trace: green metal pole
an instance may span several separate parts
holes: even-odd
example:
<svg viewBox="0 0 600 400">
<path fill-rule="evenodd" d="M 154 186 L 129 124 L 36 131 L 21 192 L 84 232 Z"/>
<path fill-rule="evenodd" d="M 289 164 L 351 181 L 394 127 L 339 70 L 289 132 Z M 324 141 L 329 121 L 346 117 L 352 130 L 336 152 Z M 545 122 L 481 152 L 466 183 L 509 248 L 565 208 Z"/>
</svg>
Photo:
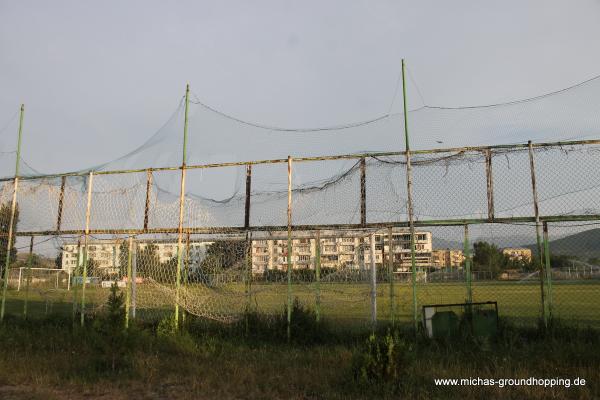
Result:
<svg viewBox="0 0 600 400">
<path fill-rule="evenodd" d="M 552 310 L 553 306 L 552 293 L 552 274 L 550 257 L 549 242 L 549 237 L 548 226 L 547 222 L 543 222 L 543 238 L 545 262 L 546 282 L 546 286 L 547 294 L 546 292 L 547 308 L 547 316 L 548 320 L 552 320 Z"/>
<path fill-rule="evenodd" d="M 176 282 L 175 316 L 174 316 L 176 329 L 179 329 L 179 306 L 181 283 L 182 251 L 183 221 L 185 190 L 185 179 L 187 152 L 188 115 L 189 105 L 189 83 L 186 87 L 185 102 L 184 126 L 183 149 L 182 159 L 181 176 L 180 200 L 179 211 L 178 243 L 177 261 Z"/>
<path fill-rule="evenodd" d="M 390 317 L 392 326 L 395 326 L 395 304 L 394 295 L 395 297 L 394 288 L 394 283 L 393 260 L 394 255 L 393 246 L 393 231 L 392 227 L 388 227 L 388 267 L 389 279 L 390 301 Z"/>
<path fill-rule="evenodd" d="M 371 285 L 370 297 L 371 301 L 371 325 L 373 334 L 376 330 L 377 322 L 377 272 L 376 267 L 375 244 L 375 234 L 370 232 L 369 239 L 370 261 Z"/>
<path fill-rule="evenodd" d="M 125 322 L 126 329 L 129 327 L 130 312 L 131 304 L 131 291 L 132 283 L 131 285 L 132 275 L 132 256 L 133 238 L 131 235 L 128 240 L 128 247 L 127 270 L 127 276 L 126 299 Z"/>
<path fill-rule="evenodd" d="M 81 303 L 80 324 L 83 328 L 85 321 L 85 314 L 86 298 L 85 298 L 87 282 L 88 254 L 88 245 L 90 225 L 91 202 L 93 181 L 93 172 L 90 172 L 88 180 L 88 192 L 87 197 L 86 218 L 86 222 L 84 239 L 83 262 L 83 275 Z"/>
<path fill-rule="evenodd" d="M 415 236 L 414 216 L 412 198 L 412 169 L 410 151 L 410 147 L 408 127 L 407 102 L 405 72 L 405 63 L 403 58 L 402 61 L 402 75 L 403 97 L 404 124 L 405 140 L 405 148 L 407 180 L 407 196 L 410 236 L 412 282 L 413 302 L 413 319 L 415 331 L 418 329 L 418 314 L 417 289 L 416 278 L 417 280 L 416 261 Z"/>
<path fill-rule="evenodd" d="M 19 177 L 20 167 L 21 150 L 22 136 L 22 132 L 24 116 L 24 104 L 22 104 L 21 107 L 20 112 L 20 116 L 18 134 L 18 138 L 17 149 L 15 165 L 15 177 Z"/>
<path fill-rule="evenodd" d="M 287 224 L 287 338 L 289 342 L 291 338 L 291 328 L 292 306 L 292 233 L 292 160 L 291 156 L 288 156 L 288 193 Z"/>
<path fill-rule="evenodd" d="M 469 239 L 468 225 L 466 223 L 464 226 L 464 247 L 463 249 L 465 261 L 466 285 L 466 303 L 472 303 L 472 286 L 471 263 L 471 259 Z"/>
<path fill-rule="evenodd" d="M 4 280 L 2 298 L 0 310 L 0 322 L 2 322 L 4 318 L 6 298 L 8 286 L 10 260 L 10 256 L 13 243 L 13 231 L 16 227 L 16 223 L 15 219 L 17 194 L 18 190 L 20 160 L 22 136 L 23 121 L 24 115 L 24 104 L 21 104 L 18 134 L 18 139 L 15 166 L 15 173 L 10 222 L 7 243 L 7 249 L 4 272 Z"/>
<path fill-rule="evenodd" d="M 23 313 L 25 320 L 27 317 L 28 309 L 29 293 L 31 277 L 31 270 L 33 259 L 33 250 L 34 238 L 35 237 L 31 236 L 30 241 L 29 253 L 28 257 L 27 266 L 26 289 L 25 294 L 25 299 Z"/>
<path fill-rule="evenodd" d="M 316 316 L 316 321 L 320 323 L 321 307 L 321 297 L 320 284 L 321 262 L 321 252 L 320 235 L 320 231 L 318 230 L 316 231 L 315 246 L 315 262 L 316 298 L 315 310 Z"/>
</svg>

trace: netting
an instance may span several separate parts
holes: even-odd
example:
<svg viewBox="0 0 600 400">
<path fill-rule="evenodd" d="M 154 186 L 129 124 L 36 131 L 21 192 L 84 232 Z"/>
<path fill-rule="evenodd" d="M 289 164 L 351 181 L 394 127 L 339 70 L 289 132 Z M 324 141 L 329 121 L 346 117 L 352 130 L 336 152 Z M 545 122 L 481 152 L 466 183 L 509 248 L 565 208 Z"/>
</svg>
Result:
<svg viewBox="0 0 600 400">
<path fill-rule="evenodd" d="M 294 300 L 328 319 L 358 323 L 419 319 L 420 305 L 494 300 L 506 316 L 525 324 L 550 315 L 591 324 L 597 290 L 600 253 L 593 242 L 568 239 L 574 235 L 596 238 L 595 224 L 600 218 L 598 165 L 600 161 L 600 142 L 596 140 L 422 150 L 412 151 L 409 172 L 405 153 L 387 150 L 401 146 L 403 114 L 391 113 L 366 121 L 322 128 L 283 128 L 245 121 L 215 110 L 194 98 L 189 106 L 187 156 L 182 167 L 181 158 L 184 101 L 158 133 L 139 148 L 114 161 L 82 172 L 42 176 L 25 165 L 19 179 L 2 178 L 0 192 L 0 259 L 9 261 L 1 274 L 7 285 L 8 313 L 69 312 L 74 316 L 94 314 L 104 306 L 112 283 L 128 293 L 128 316 L 153 320 L 176 315 L 179 320 L 187 314 L 223 322 L 235 321 L 249 311 L 276 316 Z M 410 130 L 418 150 L 434 140 L 449 146 L 460 141 L 491 144 L 523 137 L 525 131 L 530 139 L 584 137 L 595 134 L 600 78 L 555 93 L 512 103 L 473 107 L 438 107 L 422 105 L 409 112 Z M 407 181 L 412 178 L 413 217 L 416 224 L 414 258 L 412 263 Z M 0 162 L 16 161 L 10 143 Z M 12 218 L 14 236 L 8 237 Z M 242 161 L 251 153 L 255 161 Z"/>
<path fill-rule="evenodd" d="M 135 318 L 153 320 L 186 313 L 222 322 L 235 321 L 251 310 L 267 315 L 278 315 L 284 310 L 290 296 L 323 317 L 367 325 L 376 313 L 378 320 L 411 320 L 414 315 L 414 295 L 418 304 L 497 301 L 501 311 L 522 324 L 537 320 L 550 293 L 539 265 L 531 164 L 534 160 L 540 221 L 550 224 L 550 239 L 559 239 L 573 231 L 593 232 L 595 225 L 577 225 L 574 221 L 594 223 L 598 215 L 598 184 L 593 173 L 600 156 L 596 142 L 553 145 L 516 146 L 463 149 L 417 153 L 412 156 L 414 216 L 416 222 L 414 275 L 410 255 L 410 234 L 407 228 L 406 156 L 394 153 L 291 161 L 291 190 L 288 194 L 288 163 L 284 159 L 266 163 L 214 166 L 186 169 L 186 194 L 181 199 L 173 182 L 181 184 L 182 170 L 150 170 L 126 173 L 98 173 L 19 180 L 17 195 L 15 247 L 9 272 L 9 311 L 20 313 L 24 287 L 29 276 L 29 313 L 60 311 L 93 314 L 103 307 L 113 282 L 130 293 L 129 308 Z M 580 288 L 589 299 L 595 294 L 598 276 L 596 245 L 583 248 L 573 241 L 569 249 L 549 247 L 553 255 L 551 278 L 560 282 L 553 286 L 554 315 L 589 324 L 594 302 L 576 301 Z M 0 191 L 4 257 L 14 184 L 5 180 Z M 31 253 L 61 260 L 53 266 L 37 264 L 31 269 L 15 253 L 26 253 L 30 236 L 36 239 Z M 288 281 L 287 196 L 291 194 L 291 273 Z M 232 189 L 224 197 L 213 198 L 212 186 L 222 184 Z M 468 247 L 471 259 L 464 254 L 464 225 L 470 226 Z M 490 244 L 494 255 L 484 259 L 480 243 Z M 371 258 L 371 234 L 374 239 L 374 279 Z M 564 267 L 559 256 L 571 260 L 571 268 Z M 181 235 L 177 232 L 181 210 Z M 468 271 L 465 259 L 473 260 Z"/>
</svg>

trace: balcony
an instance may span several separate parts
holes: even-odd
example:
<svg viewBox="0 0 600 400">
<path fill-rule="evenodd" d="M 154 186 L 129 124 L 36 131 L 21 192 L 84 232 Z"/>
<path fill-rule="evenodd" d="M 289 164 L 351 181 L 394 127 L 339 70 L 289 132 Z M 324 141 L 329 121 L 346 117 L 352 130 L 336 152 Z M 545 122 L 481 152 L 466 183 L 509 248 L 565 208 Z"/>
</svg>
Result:
<svg viewBox="0 0 600 400">
<path fill-rule="evenodd" d="M 309 246 L 301 246 L 296 248 L 296 253 L 299 254 L 311 254 L 311 250 Z"/>
</svg>

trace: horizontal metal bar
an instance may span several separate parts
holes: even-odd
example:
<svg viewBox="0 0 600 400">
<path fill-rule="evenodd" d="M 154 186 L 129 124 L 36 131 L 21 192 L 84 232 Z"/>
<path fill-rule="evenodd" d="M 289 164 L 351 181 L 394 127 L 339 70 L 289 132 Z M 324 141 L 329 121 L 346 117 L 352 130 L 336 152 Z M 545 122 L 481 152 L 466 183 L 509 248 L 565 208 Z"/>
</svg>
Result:
<svg viewBox="0 0 600 400">
<path fill-rule="evenodd" d="M 432 220 L 416 220 L 414 225 L 418 227 L 451 226 L 457 226 L 496 223 L 501 224 L 524 223 L 535 223 L 535 217 L 515 217 L 495 218 L 492 222 L 487 218 Z M 292 230 L 297 231 L 324 230 L 354 230 L 358 231 L 365 230 L 382 229 L 390 227 L 405 228 L 409 225 L 407 221 L 384 222 L 368 223 L 364 226 L 360 224 L 325 224 L 303 225 L 293 225 Z M 228 227 L 192 227 L 184 228 L 184 233 L 195 234 L 218 234 L 270 231 L 287 231 L 287 225 L 270 225 L 268 226 L 251 226 L 247 228 L 242 226 Z M 152 228 L 145 230 L 141 228 L 129 229 L 90 229 L 89 234 L 124 234 L 129 235 L 178 233 L 178 227 Z M 600 221 L 600 214 L 592 215 L 562 215 L 540 216 L 540 222 L 567 222 Z M 48 236 L 71 235 L 82 235 L 86 232 L 82 229 L 77 230 L 67 230 L 29 231 L 17 232 L 16 236 Z"/>
<path fill-rule="evenodd" d="M 526 149 L 528 146 L 527 142 L 522 144 L 499 145 L 485 146 L 475 146 L 444 148 L 417 150 L 411 150 L 411 154 L 429 154 L 446 153 L 469 152 L 482 152 L 488 150 L 495 150 Z M 404 156 L 405 152 L 399 151 L 397 152 L 372 152 L 351 154 L 293 158 L 294 162 L 326 161 L 331 160 L 356 159 L 367 157 Z M 192 165 L 186 166 L 186 169 L 197 169 L 227 167 L 252 165 L 263 164 L 270 164 L 287 163 L 287 158 L 283 159 L 276 159 L 232 162 Z M 120 170 L 106 171 L 94 171 L 94 175 L 126 174 L 127 173 L 139 173 L 149 171 L 173 171 L 180 170 L 182 166 L 174 166 L 172 167 L 162 167 Z M 600 139 L 592 140 L 562 141 L 532 144 L 534 148 L 538 148 L 600 144 Z M 47 178 L 55 178 L 65 176 L 85 176 L 89 175 L 89 171 L 81 171 L 24 177 L 20 177 L 21 180 L 31 180 Z M 15 178 L 1 178 L 0 182 L 13 180 Z"/>
</svg>

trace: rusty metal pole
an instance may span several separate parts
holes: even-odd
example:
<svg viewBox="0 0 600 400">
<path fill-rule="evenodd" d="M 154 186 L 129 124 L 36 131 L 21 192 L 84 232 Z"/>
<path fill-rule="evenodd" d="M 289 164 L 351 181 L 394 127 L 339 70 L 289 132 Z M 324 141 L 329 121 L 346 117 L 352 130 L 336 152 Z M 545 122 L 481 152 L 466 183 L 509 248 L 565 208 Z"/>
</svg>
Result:
<svg viewBox="0 0 600 400">
<path fill-rule="evenodd" d="M 61 228 L 63 211 L 64 203 L 64 198 L 66 182 L 66 176 L 62 176 L 61 179 L 61 183 L 59 197 L 58 205 L 57 220 L 57 224 L 56 231 L 59 232 Z"/>
<path fill-rule="evenodd" d="M 541 301 L 542 305 L 541 309 L 542 313 L 542 318 L 546 327 L 548 322 L 547 315 L 547 305 L 544 284 L 544 268 L 543 257 L 544 257 L 540 230 L 541 228 L 540 224 L 539 211 L 538 198 L 536 182 L 534 155 L 532 141 L 528 141 L 528 148 L 530 164 L 530 171 L 532 187 L 533 202 L 535 219 L 536 239 L 538 254 Z"/>
<path fill-rule="evenodd" d="M 189 104 L 189 84 L 186 85 L 185 104 L 183 151 L 181 171 L 180 196 L 179 201 L 179 213 L 178 236 L 177 266 L 176 275 L 175 311 L 174 316 L 175 328 L 179 329 L 179 316 L 181 281 L 181 275 L 183 252 L 183 235 L 184 215 L 185 193 L 185 187 L 187 151 L 188 114 Z"/>
<path fill-rule="evenodd" d="M 151 193 L 153 177 L 152 170 L 148 168 L 147 173 L 146 192 L 145 203 L 144 216 L 143 227 L 144 231 L 148 231 L 149 219 L 149 213 L 151 197 Z"/>
<path fill-rule="evenodd" d="M 360 208 L 361 226 L 364 227 L 366 226 L 366 167 L 366 162 L 364 157 L 360 159 Z"/>
<path fill-rule="evenodd" d="M 417 289 L 416 278 L 417 280 L 416 263 L 415 232 L 414 215 L 412 196 L 412 170 L 410 150 L 410 145 L 408 127 L 407 104 L 406 92 L 405 69 L 405 63 L 403 58 L 402 63 L 403 102 L 404 114 L 405 148 L 406 167 L 407 187 L 407 203 L 409 222 L 410 239 L 411 261 L 413 306 L 413 321 L 415 332 L 418 328 L 418 314 Z"/>
<path fill-rule="evenodd" d="M 492 154 L 491 149 L 485 149 L 486 169 L 487 196 L 488 206 L 488 218 L 489 222 L 494 222 L 494 196 L 493 183 L 492 160 Z"/>
</svg>

